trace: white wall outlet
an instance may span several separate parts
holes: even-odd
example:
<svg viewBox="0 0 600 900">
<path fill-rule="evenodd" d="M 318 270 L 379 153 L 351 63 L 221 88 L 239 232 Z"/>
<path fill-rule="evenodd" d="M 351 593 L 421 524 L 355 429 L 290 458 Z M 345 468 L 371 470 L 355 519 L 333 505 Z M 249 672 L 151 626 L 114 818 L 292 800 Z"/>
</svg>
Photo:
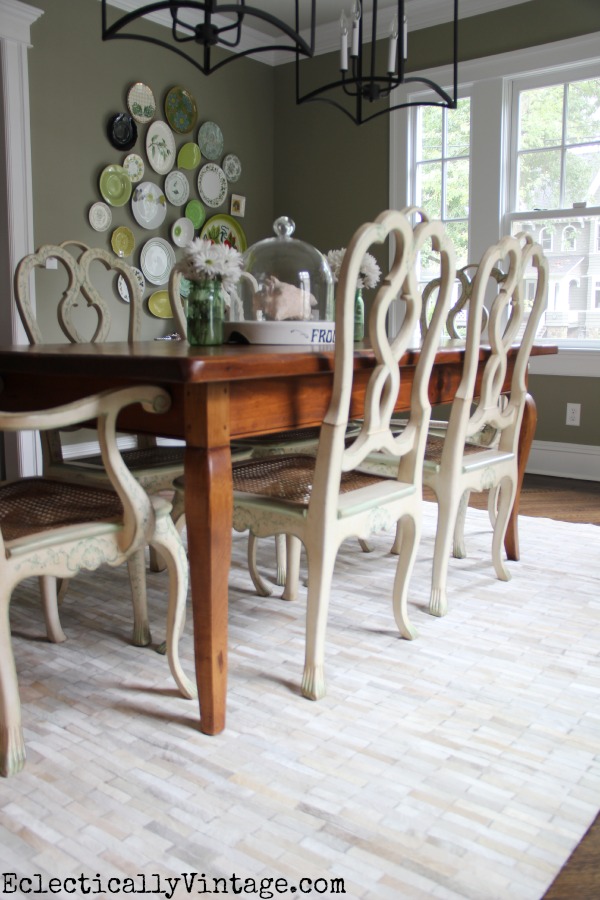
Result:
<svg viewBox="0 0 600 900">
<path fill-rule="evenodd" d="M 581 404 L 577 403 L 567 403 L 566 424 L 572 426 L 579 426 L 580 422 Z"/>
</svg>

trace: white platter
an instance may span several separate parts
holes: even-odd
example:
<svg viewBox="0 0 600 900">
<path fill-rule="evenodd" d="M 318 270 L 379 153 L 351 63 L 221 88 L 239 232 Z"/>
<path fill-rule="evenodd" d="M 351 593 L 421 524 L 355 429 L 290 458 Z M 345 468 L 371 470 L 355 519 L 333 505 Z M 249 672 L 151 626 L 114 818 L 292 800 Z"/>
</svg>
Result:
<svg viewBox="0 0 600 900">
<path fill-rule="evenodd" d="M 157 285 L 165 284 L 168 281 L 171 270 L 175 263 L 175 252 L 169 243 L 165 240 L 161 238 L 152 238 L 142 247 L 140 258 L 140 265 L 143 273 L 147 281 Z"/>
<path fill-rule="evenodd" d="M 224 322 L 224 340 L 252 344 L 310 345 L 333 346 L 335 342 L 335 321 L 306 321 L 272 322 L 240 321 L 236 322 Z"/>
<path fill-rule="evenodd" d="M 163 191 L 153 182 L 145 181 L 135 187 L 132 198 L 131 204 L 133 216 L 138 224 L 145 229 L 156 229 L 161 225 L 167 215 L 167 202 Z"/>
<path fill-rule="evenodd" d="M 206 163 L 200 170 L 198 176 L 198 191 L 201 199 L 208 207 L 215 208 L 221 206 L 226 199 L 228 187 L 227 179 L 222 169 L 217 165 L 213 163 Z"/>
<path fill-rule="evenodd" d="M 146 154 L 151 167 L 159 174 L 166 174 L 173 168 L 176 156 L 174 135 L 169 126 L 161 120 L 157 120 L 149 126 L 146 137 Z"/>
</svg>

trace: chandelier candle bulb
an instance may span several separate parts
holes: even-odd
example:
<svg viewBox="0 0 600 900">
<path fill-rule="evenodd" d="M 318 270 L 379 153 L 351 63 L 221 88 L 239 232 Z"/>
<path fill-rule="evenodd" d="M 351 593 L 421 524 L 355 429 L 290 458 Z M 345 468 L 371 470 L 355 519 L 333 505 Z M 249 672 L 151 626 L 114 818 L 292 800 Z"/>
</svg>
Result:
<svg viewBox="0 0 600 900">
<path fill-rule="evenodd" d="M 398 23 L 397 16 L 395 15 L 391 25 L 388 64 L 388 71 L 390 74 L 394 73 L 396 66 L 397 42 L 398 36 Z"/>
<path fill-rule="evenodd" d="M 361 13 L 361 5 L 360 0 L 355 0 L 352 12 L 352 37 L 351 56 L 355 58 L 359 57 L 359 37 Z"/>
<path fill-rule="evenodd" d="M 340 19 L 341 38 L 340 67 L 341 71 L 348 71 L 348 25 L 345 13 L 342 11 Z"/>
</svg>

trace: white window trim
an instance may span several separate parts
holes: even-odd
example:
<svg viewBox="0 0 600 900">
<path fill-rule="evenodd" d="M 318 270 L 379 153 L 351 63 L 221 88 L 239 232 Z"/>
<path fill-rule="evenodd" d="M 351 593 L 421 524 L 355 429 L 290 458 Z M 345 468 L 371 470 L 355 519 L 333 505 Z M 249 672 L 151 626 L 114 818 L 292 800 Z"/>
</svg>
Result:
<svg viewBox="0 0 600 900">
<path fill-rule="evenodd" d="M 470 93 L 473 105 L 479 99 L 484 110 L 489 110 L 489 116 L 478 117 L 477 132 L 472 131 L 471 142 L 485 148 L 486 170 L 493 165 L 503 173 L 501 161 L 508 137 L 502 130 L 502 117 L 497 116 L 499 91 L 504 109 L 510 104 L 510 81 L 523 76 L 532 76 L 551 67 L 569 69 L 580 66 L 583 71 L 600 58 L 600 31 L 590 35 L 470 61 L 459 64 L 459 94 Z M 472 164 L 470 189 L 472 198 L 477 198 L 472 211 L 470 245 L 474 259 L 479 258 L 487 247 L 498 240 L 503 234 L 503 216 L 510 185 L 502 178 L 500 186 L 489 184 L 489 179 Z M 389 194 L 391 208 L 401 209 L 413 203 L 410 193 L 411 179 L 404 174 L 411 171 L 412 164 L 408 109 L 391 112 Z M 532 373 L 600 377 L 600 350 L 592 348 L 561 348 L 557 356 L 533 358 L 529 366 Z M 450 65 L 418 73 L 442 85 L 451 83 L 452 71 Z M 401 97 L 420 93 L 405 87 L 397 89 L 390 98 L 390 106 L 402 101 Z M 397 324 L 392 310 L 392 328 Z"/>
</svg>

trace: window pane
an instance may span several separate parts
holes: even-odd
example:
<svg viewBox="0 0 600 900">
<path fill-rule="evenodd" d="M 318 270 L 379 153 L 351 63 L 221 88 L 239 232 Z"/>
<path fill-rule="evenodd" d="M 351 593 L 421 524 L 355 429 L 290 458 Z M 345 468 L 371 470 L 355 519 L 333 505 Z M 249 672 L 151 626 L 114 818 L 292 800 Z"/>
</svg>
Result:
<svg viewBox="0 0 600 900">
<path fill-rule="evenodd" d="M 600 205 L 600 143 L 589 146 L 566 151 L 565 172 L 565 197 L 563 206 L 571 206 L 575 202 L 587 202 L 590 206 Z"/>
<path fill-rule="evenodd" d="M 447 139 L 446 156 L 450 157 L 461 156 L 467 156 L 470 151 L 470 98 L 463 98 L 458 101 L 457 109 L 448 111 L 447 116 Z"/>
<path fill-rule="evenodd" d="M 600 311 L 597 306 L 598 254 L 595 250 L 594 238 L 600 223 L 600 218 L 596 216 L 577 215 L 572 218 L 541 219 L 527 222 L 525 227 L 544 248 L 549 265 L 548 306 L 541 320 L 538 336 L 550 340 L 598 340 L 600 336 Z M 532 270 L 526 274 L 525 297 L 531 297 L 528 283 L 533 274 Z M 525 223 L 513 222 L 512 233 L 522 231 Z"/>
<path fill-rule="evenodd" d="M 518 171 L 518 207 L 519 211 L 531 209 L 557 209 L 560 205 L 561 154 L 560 150 L 520 153 Z"/>
<path fill-rule="evenodd" d="M 425 209 L 431 218 L 441 218 L 442 167 L 441 163 L 428 163 L 417 166 L 417 204 Z"/>
<path fill-rule="evenodd" d="M 442 157 L 442 142 L 443 138 L 442 125 L 442 109 L 434 107 L 423 107 L 420 111 L 420 126 L 418 131 L 420 138 L 420 146 L 417 151 L 417 158 L 419 161 L 434 158 L 438 159 Z"/>
<path fill-rule="evenodd" d="M 600 141 L 600 79 L 592 79 L 585 81 L 575 82 L 569 86 L 568 95 L 567 133 L 566 144 Z"/>
<path fill-rule="evenodd" d="M 460 159 L 446 163 L 446 196 L 445 209 L 443 215 L 444 220 L 467 217 L 469 210 L 469 159 Z"/>
<path fill-rule="evenodd" d="M 540 149 L 560 145 L 562 140 L 564 89 L 563 85 L 522 91 L 520 95 L 519 108 L 519 135 L 518 150 Z"/>
<path fill-rule="evenodd" d="M 456 269 L 461 268 L 469 263 L 468 252 L 468 221 L 455 221 L 446 223 L 446 230 L 454 245 L 456 256 Z"/>
</svg>

